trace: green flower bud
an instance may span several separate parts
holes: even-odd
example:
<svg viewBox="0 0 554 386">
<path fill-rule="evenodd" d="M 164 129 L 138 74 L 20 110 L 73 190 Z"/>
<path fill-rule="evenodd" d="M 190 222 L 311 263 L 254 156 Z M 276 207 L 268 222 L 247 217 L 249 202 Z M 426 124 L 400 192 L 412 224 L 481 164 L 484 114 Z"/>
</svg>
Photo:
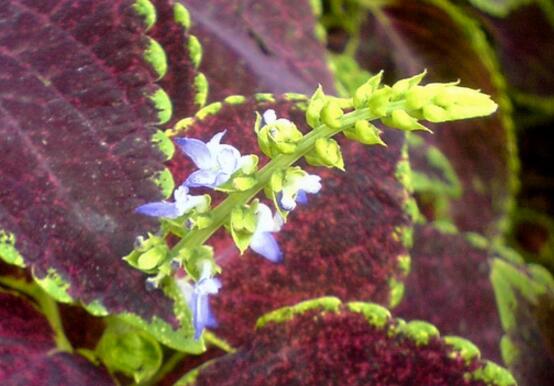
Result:
<svg viewBox="0 0 554 386">
<path fill-rule="evenodd" d="M 418 110 L 429 104 L 432 100 L 434 96 L 435 91 L 428 87 L 416 86 L 407 91 L 405 96 L 407 109 L 412 110 Z"/>
<path fill-rule="evenodd" d="M 380 119 L 385 125 L 407 131 L 413 131 L 417 130 L 430 131 L 429 129 L 419 123 L 415 118 L 411 116 L 405 111 L 400 109 L 396 109 L 387 117 Z"/>
<path fill-rule="evenodd" d="M 270 187 L 272 191 L 278 191 L 282 190 L 284 177 L 284 173 L 283 171 L 279 171 L 274 173 L 273 173 L 270 179 L 269 187 Z"/>
<path fill-rule="evenodd" d="M 357 109 L 368 107 L 368 102 L 373 94 L 380 84 L 383 76 L 383 71 L 380 71 L 379 73 L 370 78 L 354 92 L 353 100 L 354 106 Z"/>
<path fill-rule="evenodd" d="M 334 139 L 320 138 L 315 141 L 314 149 L 305 156 L 306 161 L 313 166 L 335 167 L 344 171 L 344 163 L 339 144 Z"/>
<path fill-rule="evenodd" d="M 441 122 L 449 120 L 449 113 L 445 109 L 441 107 L 436 105 L 431 104 L 423 107 L 422 111 L 424 119 L 430 122 Z"/>
<path fill-rule="evenodd" d="M 386 145 L 380 137 L 381 131 L 377 127 L 365 120 L 360 120 L 355 123 L 354 127 L 345 130 L 344 135 L 348 138 L 367 145 L 373 145 L 377 144 L 381 145 L 386 146 Z"/>
<path fill-rule="evenodd" d="M 344 114 L 343 110 L 339 106 L 337 102 L 328 101 L 324 106 L 321 111 L 320 120 L 326 125 L 334 129 L 341 127 L 340 119 Z"/>
<path fill-rule="evenodd" d="M 158 245 L 141 254 L 138 258 L 136 264 L 138 269 L 147 272 L 152 270 L 155 268 L 161 263 L 166 260 L 169 251 L 167 245 Z"/>
<path fill-rule="evenodd" d="M 122 258 L 132 266 L 147 273 L 151 273 L 158 267 L 166 261 L 169 253 L 169 249 L 165 241 L 160 237 L 149 234 L 145 240 L 141 237 L 137 238 L 138 244 L 134 250 L 128 255 Z"/>
<path fill-rule="evenodd" d="M 251 176 L 238 176 L 234 178 L 233 178 L 231 183 L 234 191 L 245 191 L 250 189 L 256 185 L 257 180 L 255 177 Z"/>
<path fill-rule="evenodd" d="M 279 154 L 288 154 L 293 153 L 296 148 L 296 143 L 300 141 L 303 137 L 303 135 L 298 129 L 294 123 L 287 119 L 277 119 L 256 130 L 260 148 L 267 156 L 271 158 Z"/>
<path fill-rule="evenodd" d="M 448 113 L 448 120 L 456 120 L 476 117 L 487 116 L 496 111 L 498 106 L 489 96 L 480 92 L 480 91 L 464 87 L 454 86 L 449 86 L 440 90 L 434 98 L 434 102 L 438 105 L 446 109 Z"/>
<path fill-rule="evenodd" d="M 236 245 L 242 254 L 248 247 L 256 228 L 256 216 L 257 200 L 251 205 L 244 205 L 233 209 L 231 213 L 229 226 L 230 228 L 231 235 Z"/>
<path fill-rule="evenodd" d="M 258 156 L 253 154 L 252 154 L 247 155 L 242 157 L 243 163 L 241 167 L 241 171 L 246 175 L 250 175 L 256 172 L 257 170 L 258 165 L 259 161 L 259 157 Z"/>
<path fill-rule="evenodd" d="M 306 120 L 309 126 L 315 129 L 321 124 L 320 119 L 321 110 L 322 110 L 326 102 L 326 97 L 320 84 L 310 99 L 306 112 Z"/>
<path fill-rule="evenodd" d="M 183 264 L 187 273 L 196 280 L 200 278 L 203 272 L 207 269 L 211 272 L 217 272 L 219 269 L 214 260 L 214 252 L 212 247 L 207 245 L 203 245 L 190 249 L 189 249 L 184 252 L 179 254 L 178 258 Z"/>
<path fill-rule="evenodd" d="M 370 98 L 368 102 L 369 107 L 371 112 L 378 117 L 384 116 L 387 114 L 387 110 L 392 96 L 392 90 L 389 86 L 385 86 L 380 89 L 375 91 L 375 92 Z"/>
<path fill-rule="evenodd" d="M 424 77 L 428 71 L 424 70 L 423 72 L 414 76 L 409 78 L 403 79 L 395 83 L 392 87 L 393 95 L 393 99 L 397 100 L 412 88 L 418 85 Z"/>
</svg>

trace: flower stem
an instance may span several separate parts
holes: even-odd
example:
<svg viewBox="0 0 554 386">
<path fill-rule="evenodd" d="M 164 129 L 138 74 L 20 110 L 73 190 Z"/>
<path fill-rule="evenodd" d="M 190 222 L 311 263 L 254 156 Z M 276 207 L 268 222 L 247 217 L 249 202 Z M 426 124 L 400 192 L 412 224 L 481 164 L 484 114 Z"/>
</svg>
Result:
<svg viewBox="0 0 554 386">
<path fill-rule="evenodd" d="M 330 138 L 343 131 L 351 127 L 359 120 L 372 120 L 380 117 L 372 113 L 369 108 L 363 108 L 351 112 L 344 115 L 340 121 L 340 127 L 336 128 L 332 128 L 323 124 L 310 132 L 298 143 L 295 152 L 291 154 L 281 154 L 275 157 L 256 173 L 256 185 L 249 190 L 232 193 L 212 211 L 212 223 L 208 227 L 190 232 L 177 243 L 171 250 L 171 257 L 177 256 L 182 249 L 191 249 L 205 243 L 219 228 L 225 224 L 233 208 L 246 204 L 268 185 L 271 177 L 277 171 L 282 170 L 292 165 L 311 150 L 312 150 L 316 141 L 321 138 Z M 388 107 L 389 111 L 400 108 L 404 105 L 404 101 L 392 102 Z"/>
</svg>

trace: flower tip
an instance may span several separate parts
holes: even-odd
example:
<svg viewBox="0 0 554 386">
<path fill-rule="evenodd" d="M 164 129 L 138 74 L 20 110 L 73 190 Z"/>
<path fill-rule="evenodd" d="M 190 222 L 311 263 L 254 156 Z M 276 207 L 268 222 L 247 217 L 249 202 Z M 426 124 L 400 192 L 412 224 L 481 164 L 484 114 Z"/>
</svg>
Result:
<svg viewBox="0 0 554 386">
<path fill-rule="evenodd" d="M 269 124 L 276 121 L 277 120 L 277 116 L 275 110 L 271 109 L 267 109 L 263 114 L 263 120 L 265 124 Z"/>
</svg>

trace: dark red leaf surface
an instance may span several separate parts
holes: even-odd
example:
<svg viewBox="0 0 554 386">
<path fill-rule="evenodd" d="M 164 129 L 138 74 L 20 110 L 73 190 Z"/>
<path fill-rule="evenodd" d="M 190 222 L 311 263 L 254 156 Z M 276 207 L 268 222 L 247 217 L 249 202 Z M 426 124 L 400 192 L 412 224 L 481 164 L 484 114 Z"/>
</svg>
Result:
<svg viewBox="0 0 554 386">
<path fill-rule="evenodd" d="M 341 141 L 347 172 L 308 167 L 309 172 L 321 175 L 323 187 L 319 194 L 310 196 L 308 204 L 297 208 L 289 217 L 289 221 L 276 236 L 285 256 L 283 264 L 274 264 L 248 250 L 242 258 L 230 239 L 222 233 L 208 242 L 215 246 L 217 262 L 222 268 L 223 287 L 212 303 L 220 326 L 215 333 L 234 344 L 240 344 L 252 330 L 256 319 L 261 315 L 276 308 L 318 296 L 333 295 L 346 300 L 369 300 L 387 304 L 391 297 L 390 279 L 401 279 L 403 274 L 398 259 L 407 254 L 402 238 L 403 228 L 411 226 L 411 221 L 404 209 L 408 193 L 397 178 L 397 169 L 402 158 L 401 149 L 404 143 L 404 135 L 398 131 L 388 130 L 384 137 L 389 147 L 366 147 L 350 141 Z M 293 102 L 282 100 L 275 103 L 259 103 L 248 101 L 240 105 L 224 104 L 219 112 L 189 126 L 185 136 L 207 140 L 218 131 L 228 129 L 224 142 L 235 146 L 244 154 L 257 151 L 256 139 L 252 134 L 256 111 L 262 112 L 269 108 L 275 109 L 279 117 L 289 118 L 301 126 L 305 120 L 304 113 L 296 108 Z M 193 164 L 181 154 L 177 153 L 169 166 L 179 183 L 193 170 Z"/>
<path fill-rule="evenodd" d="M 478 88 L 491 95 L 498 102 L 504 102 L 493 79 L 495 75 L 491 70 L 491 63 L 483 36 L 456 11 L 452 10 L 455 19 L 446 10 L 428 2 L 418 2 L 406 0 L 397 0 L 381 7 L 373 14 L 369 14 L 363 27 L 357 58 L 362 66 L 375 73 L 381 69 L 377 66 L 393 62 L 394 72 L 387 74 L 391 79 L 419 73 L 425 68 L 429 71 L 426 81 L 453 81 L 460 79 L 463 86 Z M 425 138 L 431 143 L 437 146 L 449 159 L 463 186 L 463 195 L 457 199 L 450 199 L 449 215 L 461 230 L 488 234 L 497 232 L 497 221 L 505 215 L 513 183 L 511 170 L 514 166 L 513 155 L 513 140 L 502 116 L 510 111 L 502 111 L 491 117 L 430 126 L 436 134 Z"/>
<path fill-rule="evenodd" d="M 403 301 L 395 310 L 395 314 L 406 319 L 417 319 L 426 320 L 438 327 L 442 333 L 462 336 L 474 342 L 481 350 L 484 356 L 495 361 L 500 361 L 500 352 L 499 347 L 502 329 L 498 315 L 494 293 L 489 277 L 490 271 L 487 251 L 472 245 L 462 234 L 449 234 L 441 232 L 430 225 L 416 226 L 414 234 L 414 246 L 410 253 L 412 260 L 412 269 L 405 283 L 406 289 Z"/>
<path fill-rule="evenodd" d="M 47 321 L 29 302 L 18 296 L 6 293 L 0 293 L 0 357 L 0 384 L 7 386 L 23 385 L 28 386 L 55 385 L 63 386 L 88 385 L 101 386 L 114 384 L 105 369 L 96 367 L 81 356 L 62 352 L 56 353 L 53 334 Z"/>
<path fill-rule="evenodd" d="M 517 8 L 504 18 L 497 18 L 486 15 L 481 15 L 483 24 L 492 37 L 500 59 L 503 71 L 508 81 L 510 86 L 521 92 L 544 97 L 552 97 L 554 93 L 554 75 L 552 69 L 554 65 L 554 27 L 538 3 L 533 3 Z"/>
<path fill-rule="evenodd" d="M 69 294 L 87 303 L 97 299 L 112 312 L 130 311 L 147 318 L 154 314 L 172 321 L 172 303 L 158 291 L 147 292 L 144 288 L 144 276 L 121 260 L 131 249 L 136 236 L 154 228 L 156 223 L 132 212 L 141 203 L 162 198 L 160 191 L 151 178 L 163 169 L 162 155 L 150 141 L 159 121 L 158 112 L 148 96 L 160 88 L 154 82 L 158 75 L 143 57 L 148 44 L 144 19 L 135 12 L 132 1 L 22 1 L 11 0 L 0 4 L 0 155 L 2 187 L 0 191 L 0 229 L 15 234 L 16 246 L 36 275 L 41 278 L 52 268 L 70 284 Z"/>
<path fill-rule="evenodd" d="M 256 1 L 252 0 L 183 0 L 191 14 L 193 24 L 191 32 L 199 38 L 205 53 L 199 69 L 207 76 L 210 88 L 209 100 L 216 101 L 233 94 L 244 94 L 249 95 L 255 92 L 266 92 L 277 93 L 290 92 L 311 93 L 320 82 L 331 93 L 334 84 L 326 63 L 324 45 L 315 37 L 315 19 L 309 1 L 303 0 Z"/>
<path fill-rule="evenodd" d="M 306 385 L 372 385 L 376 386 L 399 385 L 485 385 L 494 383 L 474 379 L 471 374 L 483 366 L 484 362 L 474 357 L 467 362 L 437 335 L 419 341 L 401 331 L 406 322 L 396 319 L 383 319 L 383 325 L 371 324 L 363 314 L 349 311 L 345 305 L 339 312 L 315 310 L 310 310 L 279 323 L 271 322 L 257 331 L 253 337 L 234 353 L 222 357 L 200 368 L 194 385 Z"/>
</svg>

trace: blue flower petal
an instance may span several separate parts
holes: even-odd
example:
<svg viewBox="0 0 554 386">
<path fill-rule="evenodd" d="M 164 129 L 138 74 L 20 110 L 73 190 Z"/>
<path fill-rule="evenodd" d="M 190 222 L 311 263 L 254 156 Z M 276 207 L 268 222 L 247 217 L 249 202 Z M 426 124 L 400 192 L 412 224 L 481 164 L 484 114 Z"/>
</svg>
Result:
<svg viewBox="0 0 554 386">
<path fill-rule="evenodd" d="M 305 191 L 303 190 L 299 190 L 297 193 L 296 202 L 303 205 L 308 203 L 308 197 Z"/>
<path fill-rule="evenodd" d="M 135 212 L 145 215 L 155 217 L 175 218 L 180 216 L 179 211 L 175 203 L 163 202 L 157 202 L 149 203 L 142 205 L 135 209 Z"/>
<path fill-rule="evenodd" d="M 198 168 L 203 169 L 209 169 L 215 167 L 215 161 L 212 157 L 210 151 L 205 143 L 200 140 L 191 138 L 175 138 L 175 142 L 181 149 L 195 164 Z"/>
<path fill-rule="evenodd" d="M 272 262 L 276 263 L 281 262 L 283 258 L 283 254 L 278 244 L 273 235 L 269 232 L 260 232 L 253 235 L 250 245 L 250 248 L 256 252 Z"/>
<path fill-rule="evenodd" d="M 214 188 L 218 185 L 216 185 L 218 173 L 210 170 L 206 170 L 200 169 L 191 174 L 186 180 L 184 184 L 189 187 L 205 187 Z"/>
</svg>

